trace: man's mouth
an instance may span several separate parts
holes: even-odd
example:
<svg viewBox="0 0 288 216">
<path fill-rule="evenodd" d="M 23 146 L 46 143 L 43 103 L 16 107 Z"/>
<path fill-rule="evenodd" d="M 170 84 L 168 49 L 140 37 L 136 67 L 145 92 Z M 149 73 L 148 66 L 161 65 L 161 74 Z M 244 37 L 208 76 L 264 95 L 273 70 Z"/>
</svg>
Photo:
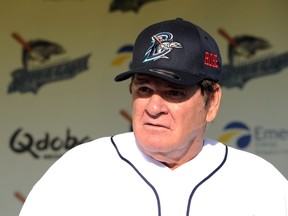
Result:
<svg viewBox="0 0 288 216">
<path fill-rule="evenodd" d="M 167 127 L 166 126 L 162 124 L 152 123 L 145 123 L 144 125 L 153 127 L 158 128 L 169 128 Z"/>
</svg>

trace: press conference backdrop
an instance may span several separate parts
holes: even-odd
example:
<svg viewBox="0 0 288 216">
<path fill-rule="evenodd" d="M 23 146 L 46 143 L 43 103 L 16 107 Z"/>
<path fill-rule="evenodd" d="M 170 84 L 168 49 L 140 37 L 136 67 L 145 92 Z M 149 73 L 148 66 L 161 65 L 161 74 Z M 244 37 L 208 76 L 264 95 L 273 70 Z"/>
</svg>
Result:
<svg viewBox="0 0 288 216">
<path fill-rule="evenodd" d="M 287 40 L 288 0 L 201 1 L 197 0 L 130 1 L 106 0 L 2 0 L 0 8 L 0 108 L 1 130 L 0 145 L 0 215 L 13 216 L 18 214 L 31 188 L 49 167 L 68 150 L 80 144 L 99 137 L 130 131 L 130 117 L 131 105 L 127 82 L 114 83 L 113 79 L 115 75 L 129 68 L 134 40 L 138 33 L 145 27 L 155 22 L 180 17 L 198 24 L 208 31 L 216 40 L 220 47 L 223 58 L 223 76 L 221 82 L 223 89 L 223 99 L 220 112 L 216 120 L 208 126 L 207 136 L 221 141 L 231 146 L 252 152 L 265 158 L 277 167 L 288 178 L 288 121 L 287 113 L 288 45 Z"/>
</svg>

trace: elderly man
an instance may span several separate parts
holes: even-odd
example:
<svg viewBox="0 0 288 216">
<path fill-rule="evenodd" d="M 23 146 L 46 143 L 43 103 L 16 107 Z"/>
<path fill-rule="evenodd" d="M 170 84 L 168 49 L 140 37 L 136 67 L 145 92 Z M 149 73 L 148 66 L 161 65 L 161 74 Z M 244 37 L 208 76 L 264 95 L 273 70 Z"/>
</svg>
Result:
<svg viewBox="0 0 288 216">
<path fill-rule="evenodd" d="M 171 216 L 189 215 L 198 216 L 288 216 L 288 182 L 270 163 L 255 155 L 234 149 L 214 140 L 204 137 L 207 124 L 215 119 L 220 105 L 221 97 L 221 88 L 218 83 L 221 75 L 221 57 L 217 44 L 211 36 L 198 26 L 181 19 L 165 21 L 149 26 L 140 33 L 135 42 L 131 69 L 115 77 L 116 82 L 131 78 L 130 91 L 132 95 L 132 106 L 133 132 L 98 139 L 74 148 L 68 152 L 51 167 L 35 186 L 29 195 L 20 214 L 22 216 L 80 215 Z"/>
</svg>

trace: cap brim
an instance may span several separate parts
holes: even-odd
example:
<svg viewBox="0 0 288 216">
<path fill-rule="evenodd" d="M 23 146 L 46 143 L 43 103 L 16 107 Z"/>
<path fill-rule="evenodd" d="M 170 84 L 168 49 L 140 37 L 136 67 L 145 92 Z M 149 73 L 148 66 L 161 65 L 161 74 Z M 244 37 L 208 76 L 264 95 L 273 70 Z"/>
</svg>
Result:
<svg viewBox="0 0 288 216">
<path fill-rule="evenodd" d="M 198 83 L 204 79 L 204 77 L 200 77 L 200 76 L 189 73 L 187 73 L 179 71 L 176 72 L 168 70 L 162 69 L 153 69 L 149 68 L 149 69 L 145 68 L 147 69 L 140 68 L 142 69 L 135 69 L 128 71 L 122 73 L 116 76 L 114 79 L 117 82 L 123 81 L 128 79 L 134 75 L 137 74 L 143 74 L 152 76 L 160 78 L 175 84 L 184 85 L 193 85 L 197 83 Z"/>
</svg>

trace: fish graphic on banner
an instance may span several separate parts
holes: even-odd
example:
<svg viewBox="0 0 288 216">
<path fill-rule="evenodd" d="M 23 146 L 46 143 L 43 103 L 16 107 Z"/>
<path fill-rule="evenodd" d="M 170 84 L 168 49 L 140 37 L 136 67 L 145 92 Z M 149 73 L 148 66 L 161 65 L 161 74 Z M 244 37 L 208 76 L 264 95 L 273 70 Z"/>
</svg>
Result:
<svg viewBox="0 0 288 216">
<path fill-rule="evenodd" d="M 45 84 L 61 80 L 65 80 L 73 77 L 80 73 L 88 70 L 88 61 L 91 54 L 88 54 L 73 60 L 61 59 L 50 61 L 51 57 L 58 55 L 60 56 L 65 53 L 64 48 L 55 42 L 51 42 L 47 40 L 40 39 L 26 42 L 19 34 L 13 32 L 12 37 L 22 45 L 22 60 L 23 68 L 16 69 L 11 73 L 13 78 L 8 88 L 8 93 L 12 93 L 18 91 L 22 93 L 30 92 L 37 93 L 38 89 Z"/>
<path fill-rule="evenodd" d="M 228 47 L 228 52 L 229 64 L 223 65 L 221 81 L 220 82 L 223 87 L 230 88 L 237 87 L 242 89 L 249 80 L 259 78 L 263 76 L 272 75 L 281 72 L 284 68 L 288 66 L 288 51 L 281 54 L 256 59 L 256 60 L 251 59 L 257 52 L 261 50 L 265 50 L 271 47 L 270 43 L 266 40 L 258 37 L 252 36 L 247 36 L 247 35 L 235 37 L 230 36 L 224 29 L 220 28 L 218 32 L 229 42 Z M 243 60 L 236 64 L 237 57 L 241 57 Z"/>
</svg>

